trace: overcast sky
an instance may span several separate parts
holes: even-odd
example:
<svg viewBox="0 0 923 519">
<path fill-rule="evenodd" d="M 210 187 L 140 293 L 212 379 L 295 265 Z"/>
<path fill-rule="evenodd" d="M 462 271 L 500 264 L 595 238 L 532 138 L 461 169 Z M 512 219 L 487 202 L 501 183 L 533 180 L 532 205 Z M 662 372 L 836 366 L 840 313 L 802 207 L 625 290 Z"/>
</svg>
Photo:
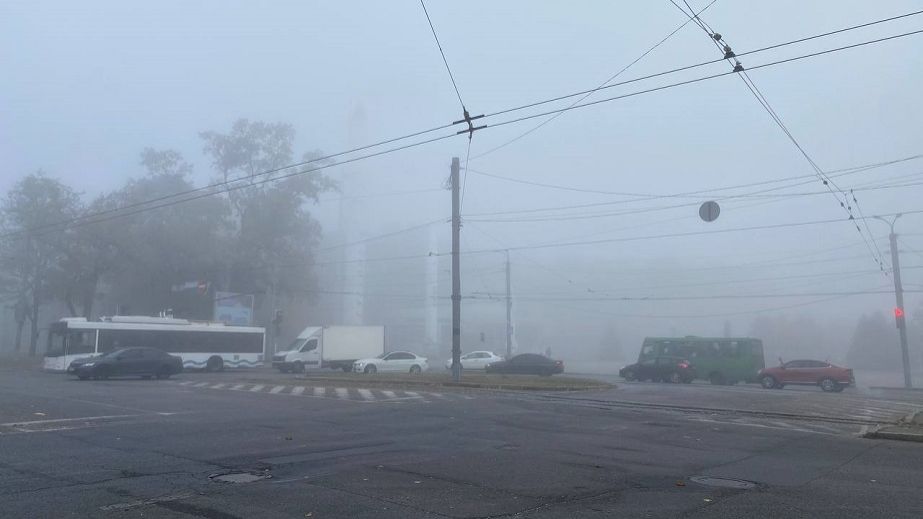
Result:
<svg viewBox="0 0 923 519">
<path fill-rule="evenodd" d="M 419 2 L 83 1 L 6 0 L 0 8 L 0 122 L 1 192 L 21 176 L 40 168 L 91 196 L 141 173 L 137 155 L 145 147 L 177 149 L 196 165 L 196 181 L 203 184 L 212 176 L 197 133 L 207 130 L 226 131 L 236 118 L 293 123 L 299 151 L 331 152 L 452 122 L 462 112 Z M 811 167 L 737 76 L 732 75 L 571 111 L 515 143 L 483 156 L 479 155 L 534 127 L 541 119 L 478 131 L 471 142 L 471 168 L 484 173 L 577 189 L 626 193 L 666 194 L 705 190 L 814 173 Z M 828 224 L 513 251 L 514 263 L 528 282 L 517 285 L 519 293 L 585 296 L 592 290 L 621 296 L 823 292 L 887 289 L 891 279 L 876 273 L 876 262 L 853 225 L 845 221 Z M 602 2 L 432 2 L 427 5 L 466 106 L 474 115 L 596 87 L 683 23 L 683 15 L 668 1 Z M 750 76 L 804 149 L 824 171 L 923 154 L 922 35 L 753 71 Z M 846 218 L 833 195 L 804 194 L 825 190 L 819 181 L 770 192 L 792 197 L 726 199 L 717 222 L 699 221 L 696 204 L 712 198 L 755 191 L 759 186 L 679 198 L 501 215 L 491 213 L 624 201 L 627 197 L 521 184 L 471 173 L 466 179 L 464 245 L 468 250 L 695 232 Z M 440 191 L 453 156 L 465 157 L 467 140 L 459 137 L 327 171 L 335 179 L 347 174 L 346 195 L 425 191 L 366 200 L 358 234 L 372 236 L 449 216 L 448 192 Z M 718 1 L 701 16 L 739 52 L 921 9 L 920 1 Z M 923 159 L 836 178 L 840 188 L 902 186 L 855 192 L 863 215 L 921 210 L 921 181 Z M 568 304 L 626 314 L 704 315 L 765 310 L 823 299 L 808 297 L 748 301 L 620 302 L 572 302 Z M 620 77 L 626 79 L 721 57 L 704 32 L 690 23 Z M 745 67 L 923 28 L 923 16 L 916 17 L 741 58 Z M 923 213 L 901 219 L 907 289 L 923 289 L 923 240 Z M 791 311 L 836 317 L 892 307 L 892 297 L 871 295 L 795 307 Z M 729 70 L 725 62 L 600 92 L 590 101 Z M 487 253 L 468 257 L 466 267 L 485 271 L 483 284 L 502 287 L 501 256 Z M 886 225 L 869 222 L 877 246 L 887 259 Z M 336 227 L 331 202 L 315 208 L 327 229 Z M 568 105 L 569 101 L 493 119 L 491 123 Z M 920 298 L 908 293 L 909 308 Z"/>
</svg>

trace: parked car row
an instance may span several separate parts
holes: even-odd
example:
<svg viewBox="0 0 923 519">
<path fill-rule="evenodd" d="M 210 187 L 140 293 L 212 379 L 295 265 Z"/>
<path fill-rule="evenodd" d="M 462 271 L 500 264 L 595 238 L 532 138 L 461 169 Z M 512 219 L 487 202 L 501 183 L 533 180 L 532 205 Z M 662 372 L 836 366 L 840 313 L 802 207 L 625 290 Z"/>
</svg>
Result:
<svg viewBox="0 0 923 519">
<path fill-rule="evenodd" d="M 841 392 L 847 387 L 855 384 L 855 377 L 852 369 L 837 366 L 825 361 L 809 360 L 793 360 L 785 363 L 780 360 L 780 366 L 760 369 L 757 373 L 758 382 L 766 389 L 781 389 L 788 385 L 816 385 L 826 392 Z M 619 372 L 619 376 L 628 381 L 643 381 L 679 383 L 690 383 L 699 376 L 696 368 L 689 360 L 678 357 L 660 356 L 646 359 L 624 367 Z"/>
</svg>

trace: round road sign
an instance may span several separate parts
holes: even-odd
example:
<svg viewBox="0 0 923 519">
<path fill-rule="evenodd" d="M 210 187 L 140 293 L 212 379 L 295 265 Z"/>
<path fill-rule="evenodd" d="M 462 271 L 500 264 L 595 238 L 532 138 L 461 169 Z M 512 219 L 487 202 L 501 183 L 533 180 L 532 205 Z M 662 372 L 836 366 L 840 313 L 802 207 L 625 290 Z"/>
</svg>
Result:
<svg viewBox="0 0 923 519">
<path fill-rule="evenodd" d="M 707 201 L 700 206 L 699 213 L 701 219 L 707 222 L 711 222 L 717 219 L 720 213 L 720 207 L 716 202 L 712 201 Z"/>
</svg>

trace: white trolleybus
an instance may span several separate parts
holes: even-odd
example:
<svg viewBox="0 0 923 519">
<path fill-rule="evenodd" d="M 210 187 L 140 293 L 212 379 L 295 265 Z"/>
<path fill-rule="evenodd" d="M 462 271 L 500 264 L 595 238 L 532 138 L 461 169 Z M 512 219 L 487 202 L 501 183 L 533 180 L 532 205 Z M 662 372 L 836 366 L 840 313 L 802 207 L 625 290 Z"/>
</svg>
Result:
<svg viewBox="0 0 923 519">
<path fill-rule="evenodd" d="M 129 347 L 153 347 L 181 357 L 185 368 L 219 371 L 225 368 L 254 367 L 262 365 L 265 343 L 265 329 L 260 327 L 233 326 L 222 323 L 193 321 L 168 317 L 114 316 L 102 318 L 98 321 L 90 321 L 84 318 L 65 318 L 51 324 L 49 328 L 47 352 L 44 359 L 44 369 L 51 371 L 65 371 L 68 365 L 74 360 Z"/>
</svg>

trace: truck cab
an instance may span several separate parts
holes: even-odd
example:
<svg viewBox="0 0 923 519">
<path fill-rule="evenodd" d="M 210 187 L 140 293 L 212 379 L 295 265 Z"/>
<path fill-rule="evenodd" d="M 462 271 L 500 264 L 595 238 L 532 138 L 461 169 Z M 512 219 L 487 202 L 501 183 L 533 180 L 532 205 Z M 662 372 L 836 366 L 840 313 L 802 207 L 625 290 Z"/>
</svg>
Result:
<svg viewBox="0 0 923 519">
<path fill-rule="evenodd" d="M 309 327 L 300 333 L 292 342 L 285 351 L 277 352 L 272 359 L 272 366 L 282 372 L 304 372 L 307 367 L 320 367 L 321 361 L 321 353 L 322 327 Z"/>
</svg>

